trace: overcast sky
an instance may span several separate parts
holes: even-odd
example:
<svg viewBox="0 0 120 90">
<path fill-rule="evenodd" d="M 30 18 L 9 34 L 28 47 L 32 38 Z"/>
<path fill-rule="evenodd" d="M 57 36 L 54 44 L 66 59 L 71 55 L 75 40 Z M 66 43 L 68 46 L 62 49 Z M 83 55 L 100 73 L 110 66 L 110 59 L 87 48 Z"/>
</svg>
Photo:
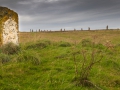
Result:
<svg viewBox="0 0 120 90">
<path fill-rule="evenodd" d="M 9 8 L 13 10 L 19 14 L 19 30 L 22 31 L 30 31 L 30 29 L 37 30 L 37 29 L 46 30 L 60 30 L 61 28 L 64 29 L 64 28 L 67 30 L 72 30 L 75 28 L 79 30 L 82 28 L 84 29 L 88 29 L 88 27 L 91 27 L 91 29 L 100 29 L 105 28 L 108 24 L 109 28 L 120 28 L 120 0 L 0 0 L 0 6 L 8 7 Z"/>
</svg>

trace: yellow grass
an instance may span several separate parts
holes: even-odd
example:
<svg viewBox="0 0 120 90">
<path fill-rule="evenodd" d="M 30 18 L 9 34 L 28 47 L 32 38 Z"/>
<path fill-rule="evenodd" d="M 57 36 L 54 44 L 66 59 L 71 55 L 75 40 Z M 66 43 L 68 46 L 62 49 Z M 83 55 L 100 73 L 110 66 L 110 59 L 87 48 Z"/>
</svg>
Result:
<svg viewBox="0 0 120 90">
<path fill-rule="evenodd" d="M 34 42 L 38 40 L 48 40 L 56 42 L 62 41 L 66 41 L 72 43 L 76 43 L 74 42 L 78 43 L 83 39 L 94 39 L 95 37 L 96 41 L 97 42 L 104 43 L 108 41 L 109 41 L 114 44 L 119 44 L 120 42 L 119 43 L 120 37 L 120 30 L 95 30 L 93 31 L 74 31 L 58 32 L 20 32 L 19 35 L 19 42 L 21 43 Z"/>
</svg>

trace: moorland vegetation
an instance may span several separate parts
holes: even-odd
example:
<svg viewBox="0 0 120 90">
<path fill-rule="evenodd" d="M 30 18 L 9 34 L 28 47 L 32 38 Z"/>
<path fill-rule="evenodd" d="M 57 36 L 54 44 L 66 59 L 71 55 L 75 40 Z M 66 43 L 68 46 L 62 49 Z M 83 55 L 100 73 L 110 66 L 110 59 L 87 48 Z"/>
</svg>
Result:
<svg viewBox="0 0 120 90">
<path fill-rule="evenodd" d="M 119 90 L 120 88 L 120 35 L 120 31 L 118 30 L 103 30 L 99 31 L 81 31 L 59 32 L 20 32 L 19 35 L 19 40 L 20 44 L 21 45 L 17 46 L 11 43 L 9 43 L 0 47 L 0 90 Z"/>
</svg>

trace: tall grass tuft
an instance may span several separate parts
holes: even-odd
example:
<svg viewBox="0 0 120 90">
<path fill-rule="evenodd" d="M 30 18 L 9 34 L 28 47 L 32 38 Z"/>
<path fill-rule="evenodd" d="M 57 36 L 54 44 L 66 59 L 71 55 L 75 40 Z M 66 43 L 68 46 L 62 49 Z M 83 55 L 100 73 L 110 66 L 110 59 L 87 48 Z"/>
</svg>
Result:
<svg viewBox="0 0 120 90">
<path fill-rule="evenodd" d="M 68 42 L 61 41 L 59 44 L 60 47 L 70 47 L 72 45 Z"/>
<path fill-rule="evenodd" d="M 92 42 L 90 39 L 83 39 L 81 42 L 83 47 L 87 47 L 92 46 L 93 43 Z"/>
<path fill-rule="evenodd" d="M 6 44 L 1 47 L 0 48 L 2 53 L 11 55 L 14 54 L 18 53 L 20 51 L 20 47 L 19 46 L 12 43 L 8 43 Z"/>
<path fill-rule="evenodd" d="M 39 65 L 40 63 L 40 59 L 39 55 L 35 52 L 30 50 L 24 50 L 18 54 L 16 59 L 18 63 L 19 62 L 22 62 L 31 63 L 35 65 Z"/>
<path fill-rule="evenodd" d="M 50 45 L 51 45 L 51 42 L 47 40 L 41 40 L 34 43 L 31 43 L 26 46 L 26 49 L 41 49 L 45 48 Z"/>
<path fill-rule="evenodd" d="M 8 55 L 1 53 L 0 54 L 0 63 L 2 64 L 6 63 L 10 61 L 10 57 Z"/>
</svg>

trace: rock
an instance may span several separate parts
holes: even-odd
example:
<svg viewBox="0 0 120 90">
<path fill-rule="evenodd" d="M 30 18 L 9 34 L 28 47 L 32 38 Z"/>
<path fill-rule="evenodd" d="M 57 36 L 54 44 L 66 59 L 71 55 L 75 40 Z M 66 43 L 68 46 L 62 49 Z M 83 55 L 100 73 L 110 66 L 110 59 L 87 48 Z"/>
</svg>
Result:
<svg viewBox="0 0 120 90">
<path fill-rule="evenodd" d="M 3 45 L 11 42 L 18 45 L 18 31 L 19 33 L 18 24 L 18 14 L 12 10 L 11 10 L 6 7 L 0 7 L 0 45 Z"/>
</svg>

